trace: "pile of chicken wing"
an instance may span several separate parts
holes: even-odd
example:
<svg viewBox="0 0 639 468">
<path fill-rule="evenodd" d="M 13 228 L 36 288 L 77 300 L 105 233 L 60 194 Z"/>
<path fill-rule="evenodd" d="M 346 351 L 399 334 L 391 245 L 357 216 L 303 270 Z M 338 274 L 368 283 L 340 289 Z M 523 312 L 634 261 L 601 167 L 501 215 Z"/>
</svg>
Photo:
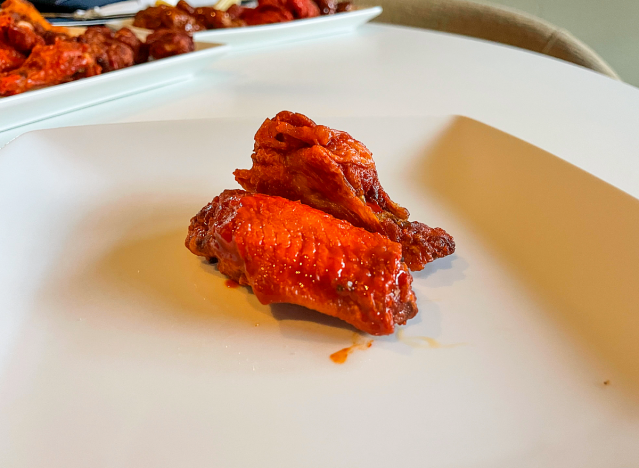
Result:
<svg viewBox="0 0 639 468">
<path fill-rule="evenodd" d="M 339 318 L 365 332 L 375 335 L 392 334 L 396 324 L 402 325 L 417 314 L 416 298 L 411 286 L 413 280 L 409 270 L 420 270 L 431 261 L 451 254 L 456 250 L 453 238 L 442 229 L 409 220 L 409 211 L 394 202 L 381 186 L 371 152 L 347 133 L 316 124 L 304 115 L 284 111 L 264 122 L 256 134 L 251 169 L 234 171 L 235 179 L 245 190 L 226 190 L 192 217 L 185 244 L 191 252 L 217 263 L 219 271 L 240 284 L 250 285 L 261 303 L 293 303 Z"/>
<path fill-rule="evenodd" d="M 154 30 L 161 28 L 168 28 L 187 32 L 277 23 L 349 11 L 353 9 L 352 3 L 348 1 L 338 2 L 334 0 L 258 0 L 258 5 L 254 8 L 242 7 L 238 5 L 233 5 L 225 11 L 216 9 L 212 7 L 193 7 L 184 0 L 180 0 L 175 7 L 163 4 L 147 8 L 137 13 L 134 20 L 134 26 Z"/>
<path fill-rule="evenodd" d="M 27 0 L 7 0 L 1 5 L 0 14 L 0 97 L 10 96 L 30 90 L 59 84 L 127 67 L 153 59 L 157 59 L 193 51 L 194 45 L 192 38 L 188 33 L 163 29 L 155 31 L 142 42 L 131 30 L 124 28 L 115 32 L 104 26 L 89 27 L 82 35 L 72 37 L 66 28 L 58 28 L 49 24 Z"/>
</svg>

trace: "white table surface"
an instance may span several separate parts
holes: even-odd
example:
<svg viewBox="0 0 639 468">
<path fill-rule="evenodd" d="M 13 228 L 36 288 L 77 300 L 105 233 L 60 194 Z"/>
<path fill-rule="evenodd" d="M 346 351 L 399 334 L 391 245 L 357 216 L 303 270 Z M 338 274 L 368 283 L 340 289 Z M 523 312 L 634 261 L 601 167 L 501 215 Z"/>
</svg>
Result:
<svg viewBox="0 0 639 468">
<path fill-rule="evenodd" d="M 28 131 L 69 126 L 144 121 L 213 118 L 267 118 L 284 109 L 304 113 L 321 122 L 323 117 L 346 116 L 399 116 L 464 115 L 498 128 L 576 164 L 633 195 L 639 173 L 639 89 L 556 59 L 500 45 L 431 31 L 376 24 L 369 24 L 350 34 L 249 50 L 236 50 L 217 60 L 191 80 L 89 108 L 0 133 L 0 146 Z"/>
</svg>

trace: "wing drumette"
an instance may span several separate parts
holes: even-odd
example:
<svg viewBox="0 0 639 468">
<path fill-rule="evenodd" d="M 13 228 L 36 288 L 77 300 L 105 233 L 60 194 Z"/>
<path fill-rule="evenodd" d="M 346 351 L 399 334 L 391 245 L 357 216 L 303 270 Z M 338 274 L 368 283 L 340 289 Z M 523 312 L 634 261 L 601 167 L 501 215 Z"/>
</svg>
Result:
<svg viewBox="0 0 639 468">
<path fill-rule="evenodd" d="M 371 233 L 308 206 L 279 197 L 248 193 L 241 190 L 226 190 L 205 207 L 191 220 L 186 245 L 194 254 L 218 261 L 219 271 L 242 284 L 250 285 L 258 299 L 264 304 L 285 302 L 301 305 L 341 319 L 370 334 L 381 335 L 393 333 L 395 324 L 403 324 L 417 313 L 414 293 L 411 288 L 412 278 L 404 262 L 400 245 L 379 234 Z"/>
<path fill-rule="evenodd" d="M 273 119 L 267 119 L 257 132 L 252 156 L 253 166 L 250 170 L 235 170 L 235 178 L 246 191 L 275 195 L 302 202 L 369 231 L 383 234 L 402 245 L 405 261 L 412 270 L 421 270 L 427 262 L 454 253 L 455 245 L 453 238 L 441 228 L 432 228 L 422 223 L 409 221 L 409 211 L 393 202 L 380 184 L 372 155 L 366 147 L 347 133 L 316 124 L 304 115 L 283 111 Z"/>
</svg>

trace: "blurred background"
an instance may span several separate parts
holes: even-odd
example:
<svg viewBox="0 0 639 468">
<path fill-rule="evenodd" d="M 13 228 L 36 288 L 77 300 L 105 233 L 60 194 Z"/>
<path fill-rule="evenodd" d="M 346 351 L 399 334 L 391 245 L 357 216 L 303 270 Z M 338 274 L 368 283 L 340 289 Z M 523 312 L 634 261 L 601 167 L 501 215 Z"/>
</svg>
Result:
<svg viewBox="0 0 639 468">
<path fill-rule="evenodd" d="M 385 10 L 376 21 L 428 28 L 492 40 L 543 53 L 584 66 L 639 87 L 639 0 L 366 0 L 348 0 L 360 7 L 381 5 Z M 89 8 L 123 0 L 31 0 L 41 11 L 72 10 L 78 8 Z M 186 0 L 194 6 L 216 4 L 217 0 Z M 137 4 L 144 8 L 157 0 L 128 0 L 129 4 Z M 241 0 L 220 0 L 226 7 Z M 313 0 L 317 3 L 328 2 L 336 3 L 343 0 Z M 174 5 L 179 0 L 161 0 Z"/>
<path fill-rule="evenodd" d="M 381 5 L 385 10 L 375 21 L 426 28 L 479 38 L 530 50 L 581 65 L 614 78 L 618 78 L 639 87 L 639 0 L 352 0 L 357 6 Z"/>
<path fill-rule="evenodd" d="M 566 29 L 593 49 L 618 73 L 622 80 L 639 87 L 639 0 L 476 0 L 477 3 L 494 4 L 517 9 L 532 14 L 552 23 L 561 28 Z"/>
</svg>

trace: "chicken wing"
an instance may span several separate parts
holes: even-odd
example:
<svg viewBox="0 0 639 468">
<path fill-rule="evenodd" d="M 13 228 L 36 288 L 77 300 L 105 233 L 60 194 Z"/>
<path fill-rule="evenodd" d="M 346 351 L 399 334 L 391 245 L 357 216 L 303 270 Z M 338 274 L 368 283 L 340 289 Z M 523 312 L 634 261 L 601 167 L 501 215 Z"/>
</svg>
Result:
<svg viewBox="0 0 639 468">
<path fill-rule="evenodd" d="M 191 33 L 204 30 L 205 26 L 199 23 L 196 17 L 193 16 L 183 9 L 161 4 L 161 5 L 150 7 L 140 11 L 135 16 L 133 26 L 143 28 L 154 30 L 163 29 L 169 29 Z"/>
<path fill-rule="evenodd" d="M 17 15 L 6 12 L 0 11 L 0 73 L 8 72 L 21 66 L 35 45 L 44 43 L 43 39 L 35 33 L 34 28 L 31 24 L 24 21 L 19 20 Z"/>
<path fill-rule="evenodd" d="M 180 0 L 176 5 L 176 9 L 184 11 L 196 19 L 197 23 L 204 27 L 206 29 L 218 29 L 245 26 L 245 23 L 237 17 L 226 12 L 212 7 L 193 7 L 184 0 Z"/>
<path fill-rule="evenodd" d="M 13 48 L 8 45 L 4 44 L 0 41 L 0 73 L 8 72 L 9 71 L 18 68 L 23 64 L 25 60 L 25 56 Z"/>
<path fill-rule="evenodd" d="M 64 83 L 82 77 L 91 76 L 100 73 L 101 69 L 89 51 L 89 45 L 71 41 L 58 40 L 52 45 L 39 45 L 35 47 L 26 61 L 20 67 L 0 76 L 0 96 L 11 96 L 35 88 Z"/>
<path fill-rule="evenodd" d="M 192 218 L 186 241 L 187 248 L 196 255 L 218 260 L 218 270 L 241 284 L 250 285 L 258 299 L 264 304 L 285 302 L 301 305 L 344 320 L 359 329 L 374 335 L 392 334 L 395 324 L 403 324 L 417 313 L 410 272 L 402 259 L 401 246 L 381 235 L 368 232 L 306 205 L 279 197 L 250 193 L 240 190 L 226 190 Z"/>
<path fill-rule="evenodd" d="M 9 14 L 15 17 L 20 21 L 24 21 L 31 24 L 39 35 L 46 31 L 64 34 L 68 32 L 68 28 L 54 26 L 49 23 L 31 3 L 25 0 L 6 0 L 0 5 L 1 9 L 4 14 Z"/>
<path fill-rule="evenodd" d="M 116 39 L 115 34 L 111 29 L 105 26 L 91 26 L 78 38 L 79 42 L 89 45 L 89 51 L 101 68 L 104 73 L 132 66 L 135 62 L 135 53 L 132 47 L 126 43 Z M 141 43 L 138 39 L 138 48 Z"/>
<path fill-rule="evenodd" d="M 258 5 L 254 8 L 244 8 L 241 13 L 240 17 L 248 26 L 258 25 L 278 23 L 291 21 L 295 19 L 292 12 L 286 8 L 285 4 L 277 0 L 258 0 Z"/>
<path fill-rule="evenodd" d="M 150 34 L 146 39 L 146 44 L 149 56 L 154 59 L 159 59 L 190 52 L 195 50 L 195 45 L 191 36 L 187 33 L 179 31 L 164 29 L 159 29 Z"/>
<path fill-rule="evenodd" d="M 0 42 L 11 47 L 22 54 L 28 55 L 36 45 L 44 44 L 43 38 L 37 34 L 33 25 L 25 21 L 17 19 L 16 15 L 4 12 L 0 14 Z"/>
<path fill-rule="evenodd" d="M 404 258 L 411 270 L 420 270 L 429 262 L 453 253 L 455 249 L 454 239 L 441 228 L 432 228 L 422 223 L 409 221 L 409 211 L 394 202 L 381 186 L 371 152 L 360 142 L 354 139 L 347 133 L 316 124 L 304 115 L 284 111 L 265 121 L 255 135 L 254 151 L 252 155 L 253 165 L 249 170 L 237 170 L 233 173 L 238 183 L 247 191 L 279 196 L 292 200 L 297 200 L 372 232 L 384 234 L 393 241 L 402 244 Z"/>
</svg>

